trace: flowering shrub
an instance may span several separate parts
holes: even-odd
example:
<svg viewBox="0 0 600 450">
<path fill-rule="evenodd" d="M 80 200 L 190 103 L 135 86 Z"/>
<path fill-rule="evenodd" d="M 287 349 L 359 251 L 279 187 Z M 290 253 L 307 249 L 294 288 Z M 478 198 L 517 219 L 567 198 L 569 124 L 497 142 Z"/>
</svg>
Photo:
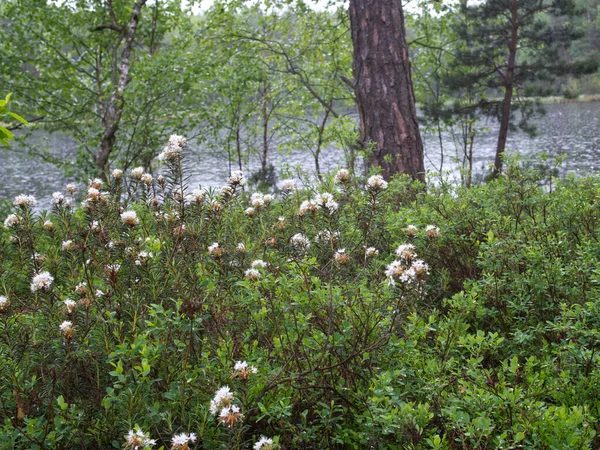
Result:
<svg viewBox="0 0 600 450">
<path fill-rule="evenodd" d="M 86 188 L 70 186 L 48 212 L 34 212 L 35 199 L 21 195 L 5 219 L 0 242 L 0 405 L 4 419 L 0 423 L 0 448 L 262 449 L 291 448 L 557 448 L 556 443 L 568 442 L 569 448 L 592 448 L 600 402 L 591 394 L 599 377 L 594 326 L 598 311 L 595 282 L 597 264 L 595 211 L 583 198 L 600 198 L 597 180 L 585 189 L 539 190 L 534 183 L 502 180 L 472 192 L 424 192 L 400 179 L 388 182 L 375 175 L 361 181 L 343 169 L 322 185 L 300 190 L 292 179 L 278 195 L 244 191 L 244 174 L 234 172 L 221 190 L 190 189 L 184 183 L 185 139 L 174 135 L 161 155 L 165 173 L 148 177 L 145 168 L 113 172 L 108 180 L 91 180 Z M 514 193 L 529 188 L 536 202 Z M 574 254 L 555 256 L 569 244 L 575 247 Z"/>
</svg>

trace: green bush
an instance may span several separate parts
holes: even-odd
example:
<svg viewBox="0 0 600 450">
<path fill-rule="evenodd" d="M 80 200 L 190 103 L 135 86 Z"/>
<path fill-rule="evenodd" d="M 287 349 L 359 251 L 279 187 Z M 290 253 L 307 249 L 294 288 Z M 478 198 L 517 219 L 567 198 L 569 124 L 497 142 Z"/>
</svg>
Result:
<svg viewBox="0 0 600 450">
<path fill-rule="evenodd" d="M 185 141 L 174 136 L 160 158 L 167 164 L 164 176 L 153 177 L 140 168 L 126 175 L 116 170 L 108 180 L 91 180 L 86 192 L 55 193 L 52 212 L 35 212 L 33 197 L 19 196 L 0 236 L 0 408 L 0 448 L 46 449 L 147 447 L 164 448 L 334 448 L 494 449 L 499 448 L 598 449 L 598 295 L 598 214 L 600 179 L 594 177 L 541 184 L 538 175 L 510 164 L 505 177 L 472 190 L 418 186 L 401 177 L 388 184 L 375 175 L 365 183 L 343 170 L 320 186 L 294 190 L 293 182 L 283 181 L 279 195 L 244 192 L 241 173 L 234 173 L 220 191 L 187 190 L 182 169 Z M 197 441 L 176 446 L 173 435 L 194 432 Z"/>
</svg>

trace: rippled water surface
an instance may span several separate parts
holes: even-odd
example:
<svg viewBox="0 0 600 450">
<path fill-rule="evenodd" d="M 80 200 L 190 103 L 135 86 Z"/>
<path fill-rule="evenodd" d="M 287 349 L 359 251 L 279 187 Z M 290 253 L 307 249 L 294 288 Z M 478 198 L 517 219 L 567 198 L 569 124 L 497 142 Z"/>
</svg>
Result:
<svg viewBox="0 0 600 450">
<path fill-rule="evenodd" d="M 522 132 L 514 132 L 509 135 L 507 146 L 508 152 L 517 152 L 527 160 L 531 160 L 544 153 L 551 155 L 567 154 L 566 160 L 561 167 L 561 174 L 573 173 L 586 174 L 596 172 L 600 159 L 600 102 L 548 104 L 546 117 L 536 120 L 538 135 L 532 139 Z M 71 180 L 52 164 L 27 156 L 27 144 L 15 143 L 8 150 L 0 149 L 0 199 L 12 198 L 20 193 L 34 194 L 42 207 L 47 207 L 52 192 L 64 189 L 65 184 Z M 191 185 L 220 186 L 227 175 L 229 166 L 227 155 L 192 146 L 193 154 L 189 163 L 191 175 Z M 493 161 L 497 134 L 497 123 L 488 122 L 489 130 L 478 135 L 474 147 L 474 169 L 482 171 Z M 46 145 L 54 156 L 68 159 L 75 154 L 75 146 L 68 137 L 61 135 L 50 135 L 38 129 L 30 138 L 34 143 Z M 300 164 L 305 170 L 314 171 L 314 160 L 310 152 L 298 150 L 289 154 L 273 153 L 271 161 L 278 168 L 284 163 L 292 165 Z M 438 170 L 440 166 L 440 148 L 437 136 L 424 135 L 427 170 Z M 322 171 L 332 170 L 343 163 L 344 156 L 341 150 L 331 147 L 322 152 L 320 162 Z M 451 135 L 444 134 L 444 170 L 451 170 L 457 166 L 451 160 L 456 154 Z M 249 170 L 256 170 L 259 164 L 257 159 L 250 159 Z"/>
</svg>

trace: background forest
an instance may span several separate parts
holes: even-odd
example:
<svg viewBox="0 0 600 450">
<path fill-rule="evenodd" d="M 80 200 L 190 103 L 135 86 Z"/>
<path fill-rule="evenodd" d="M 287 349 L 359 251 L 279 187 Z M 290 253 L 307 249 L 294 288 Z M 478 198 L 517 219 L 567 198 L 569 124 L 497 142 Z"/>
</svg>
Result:
<svg viewBox="0 0 600 450">
<path fill-rule="evenodd" d="M 0 200 L 0 449 L 116 449 L 141 450 L 254 449 L 594 450 L 600 448 L 600 179 L 593 172 L 595 138 L 581 128 L 568 159 L 584 153 L 587 176 L 561 175 L 562 146 L 550 145 L 535 165 L 518 157 L 527 151 L 527 140 L 510 149 L 510 135 L 539 133 L 536 120 L 556 100 L 578 106 L 583 123 L 594 129 L 599 88 L 600 0 L 376 1 L 325 2 L 216 0 L 209 5 L 171 0 L 6 0 L 0 3 L 0 82 L 5 100 L 0 101 L 0 170 L 10 169 L 10 155 L 25 150 L 33 157 L 17 175 L 25 180 L 23 191 Z M 57 165 L 69 181 L 41 204 L 36 190 L 53 182 L 42 170 L 41 160 Z M 59 153 L 37 138 L 40 133 L 75 145 Z M 483 170 L 474 167 L 485 143 L 492 151 Z M 424 156 L 420 133 L 440 145 Z M 197 167 L 215 182 L 198 187 Z"/>
<path fill-rule="evenodd" d="M 337 148 L 344 152 L 345 165 L 352 168 L 362 161 L 358 133 L 352 76 L 352 45 L 347 5 L 333 2 L 266 2 L 218 1 L 199 9 L 200 3 L 165 0 L 152 2 L 114 1 L 41 2 L 36 0 L 9 0 L 0 5 L 2 44 L 0 77 L 4 92 L 12 92 L 12 109 L 27 116 L 29 121 L 53 133 L 65 133 L 75 139 L 77 151 L 58 157 L 35 139 L 25 146 L 29 152 L 58 164 L 67 174 L 83 179 L 115 167 L 128 168 L 140 165 L 152 171 L 152 160 L 161 150 L 164 136 L 172 132 L 182 133 L 204 150 L 225 153 L 231 169 L 247 169 L 251 160 L 254 180 L 273 184 L 277 174 L 272 165 L 273 153 L 300 150 L 315 163 L 311 169 L 320 176 L 320 160 L 326 149 Z M 486 117 L 501 120 L 505 83 L 498 69 L 509 56 L 501 40 L 511 29 L 502 16 L 506 11 L 487 11 L 467 3 L 412 0 L 405 5 L 413 82 L 422 132 L 455 135 L 451 148 L 441 148 L 441 159 L 434 169 L 444 171 L 444 155 L 466 169 L 464 182 L 469 185 L 478 133 L 487 126 Z M 599 57 L 599 3 L 594 0 L 576 0 L 567 8 L 536 7 L 537 1 L 520 4 L 524 19 L 515 75 L 513 106 L 507 126 L 534 132 L 530 119 L 542 113 L 542 107 L 531 98 L 542 96 L 561 96 L 567 99 L 600 94 L 600 77 L 595 71 Z M 132 26 L 136 7 L 140 15 L 130 39 L 125 38 L 127 27 Z"/>
</svg>

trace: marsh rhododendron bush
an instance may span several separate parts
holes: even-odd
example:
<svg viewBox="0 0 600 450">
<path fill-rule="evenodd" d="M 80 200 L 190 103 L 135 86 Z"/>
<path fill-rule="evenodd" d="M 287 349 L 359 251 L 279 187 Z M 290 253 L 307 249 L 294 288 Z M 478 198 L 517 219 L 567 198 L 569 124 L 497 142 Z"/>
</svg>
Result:
<svg viewBox="0 0 600 450">
<path fill-rule="evenodd" d="M 577 191 L 563 187 L 547 193 L 530 180 L 501 179 L 488 189 L 461 192 L 427 191 L 402 179 L 386 181 L 381 176 L 360 177 L 343 168 L 322 184 L 300 189 L 297 180 L 287 179 L 278 192 L 254 192 L 246 186 L 243 172 L 233 172 L 220 190 L 185 186 L 186 139 L 173 135 L 159 158 L 164 169 L 151 175 L 143 166 L 124 172 L 115 168 L 106 180 L 96 179 L 53 195 L 52 211 L 36 211 L 34 197 L 20 194 L 5 217 L 0 249 L 0 409 L 0 447 L 29 449 L 194 448 L 268 449 L 285 448 L 554 448 L 552 442 L 569 442 L 575 448 L 592 448 L 599 405 L 588 398 L 599 378 L 595 335 L 584 323 L 597 320 L 596 286 L 597 252 L 580 250 L 596 233 L 596 214 L 567 196 L 600 194 L 596 179 Z M 502 194 L 493 208 L 484 208 L 495 194 Z M 529 202 L 517 216 L 513 205 Z M 588 224 L 575 230 L 576 221 Z M 549 229 L 558 239 L 547 238 Z"/>
</svg>

